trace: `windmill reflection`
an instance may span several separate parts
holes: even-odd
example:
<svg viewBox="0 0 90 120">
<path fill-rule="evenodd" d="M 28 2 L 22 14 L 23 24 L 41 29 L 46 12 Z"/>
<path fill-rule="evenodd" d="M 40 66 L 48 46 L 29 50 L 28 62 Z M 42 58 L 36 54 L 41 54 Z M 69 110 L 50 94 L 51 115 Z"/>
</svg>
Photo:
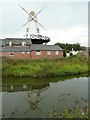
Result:
<svg viewBox="0 0 90 120">
<path fill-rule="evenodd" d="M 29 82 L 31 83 L 25 83 L 21 82 L 20 84 L 9 83 L 7 84 L 3 83 L 2 87 L 2 91 L 6 93 L 8 95 L 11 91 L 12 93 L 15 92 L 20 92 L 24 91 L 22 92 L 26 93 L 26 97 L 22 96 L 19 94 L 19 95 L 24 101 L 28 103 L 28 107 L 27 110 L 22 114 L 25 115 L 31 111 L 35 111 L 37 110 L 41 112 L 42 112 L 43 115 L 47 117 L 48 117 L 47 113 L 44 112 L 43 109 L 41 109 L 39 105 L 42 100 L 43 102 L 44 97 L 40 95 L 42 94 L 41 93 L 48 89 L 50 85 L 48 82 L 44 83 L 45 82 L 40 83 L 42 82 L 33 83 Z M 16 117 L 16 112 L 12 112 L 12 110 L 10 113 L 6 113 L 3 117 L 4 117 L 8 115 L 10 116 L 11 119 L 11 116 L 14 117 Z M 17 109 L 18 113 L 19 113 L 19 112 Z"/>
<path fill-rule="evenodd" d="M 27 102 L 29 104 L 30 108 L 25 111 L 24 114 L 25 115 L 32 110 L 33 111 L 39 110 L 45 117 L 48 117 L 48 114 L 44 112 L 44 110 L 39 107 L 39 103 L 45 98 L 40 96 L 42 92 L 48 89 L 50 87 L 48 86 L 46 87 L 41 89 L 28 91 L 27 98 L 26 100 L 25 98 L 21 96 L 23 100 Z"/>
</svg>

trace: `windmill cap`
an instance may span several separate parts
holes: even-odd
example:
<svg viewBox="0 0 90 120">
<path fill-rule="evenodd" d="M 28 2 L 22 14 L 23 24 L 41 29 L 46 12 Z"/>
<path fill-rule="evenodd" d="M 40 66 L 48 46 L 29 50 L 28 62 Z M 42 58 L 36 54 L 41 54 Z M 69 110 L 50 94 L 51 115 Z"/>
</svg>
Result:
<svg viewBox="0 0 90 120">
<path fill-rule="evenodd" d="M 33 10 L 32 12 L 31 10 L 30 15 L 34 16 L 36 14 Z"/>
</svg>

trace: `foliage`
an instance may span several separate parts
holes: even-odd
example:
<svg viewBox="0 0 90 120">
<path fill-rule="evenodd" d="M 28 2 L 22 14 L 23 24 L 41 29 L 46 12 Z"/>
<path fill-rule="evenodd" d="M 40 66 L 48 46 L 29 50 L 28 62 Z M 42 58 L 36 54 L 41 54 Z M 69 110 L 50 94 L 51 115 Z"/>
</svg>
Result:
<svg viewBox="0 0 90 120">
<path fill-rule="evenodd" d="M 66 57 L 66 52 L 67 51 L 63 50 L 63 56 Z"/>
<path fill-rule="evenodd" d="M 73 56 L 73 53 L 70 53 L 70 56 Z"/>
<path fill-rule="evenodd" d="M 61 48 L 67 52 L 69 52 L 73 49 L 72 48 L 76 51 L 84 50 L 87 49 L 83 46 L 79 46 L 81 45 L 78 43 L 74 44 L 70 44 L 66 43 L 67 44 L 63 43 L 57 43 L 54 45 L 59 45 Z"/>
<path fill-rule="evenodd" d="M 88 58 L 87 58 L 84 56 L 73 56 L 68 58 L 54 59 L 48 59 L 32 60 L 17 60 L 5 58 L 2 59 L 2 72 L 3 76 L 10 76 L 27 77 L 40 77 L 53 76 L 51 77 L 55 76 L 72 75 L 88 72 Z"/>
<path fill-rule="evenodd" d="M 54 110 L 55 111 L 51 111 L 50 116 L 53 118 L 69 118 L 73 120 L 73 118 L 88 118 L 88 111 L 81 112 L 83 111 L 81 109 L 75 110 L 72 114 L 71 110 L 68 109 L 68 108 L 66 109 L 61 113 L 58 113 L 58 112 Z"/>
<path fill-rule="evenodd" d="M 74 97 L 78 99 L 75 99 L 73 104 L 76 106 L 72 106 L 72 107 L 68 105 L 68 104 L 65 98 L 66 95 L 65 94 L 61 94 L 60 96 L 59 94 L 59 101 L 62 102 L 63 101 L 65 105 L 65 107 L 63 111 L 62 112 L 58 112 L 55 108 L 55 106 L 54 106 L 52 111 L 50 112 L 49 113 L 50 117 L 53 118 L 69 118 L 73 120 L 73 118 L 88 118 L 88 101 L 84 98 L 81 97 L 80 100 L 78 97 Z M 71 94 L 69 93 L 67 94 L 68 98 Z"/>
</svg>

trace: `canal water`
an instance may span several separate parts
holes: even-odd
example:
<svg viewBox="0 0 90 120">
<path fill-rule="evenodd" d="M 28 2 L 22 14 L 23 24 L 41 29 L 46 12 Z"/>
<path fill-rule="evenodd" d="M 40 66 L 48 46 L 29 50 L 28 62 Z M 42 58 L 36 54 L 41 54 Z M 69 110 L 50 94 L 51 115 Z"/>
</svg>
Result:
<svg viewBox="0 0 90 120">
<path fill-rule="evenodd" d="M 85 105 L 87 105 L 81 100 L 83 99 L 87 101 L 88 99 L 88 78 L 90 77 L 81 76 L 83 77 L 77 76 L 70 76 L 72 77 L 68 77 L 50 78 L 17 78 L 7 77 L 2 79 L 2 112 L 3 118 L 48 118 L 52 117 L 51 114 L 52 111 L 63 112 L 65 108 L 68 108 L 74 110 L 76 106 L 75 100 L 76 102 L 77 100 L 81 108 L 82 107 Z"/>
</svg>

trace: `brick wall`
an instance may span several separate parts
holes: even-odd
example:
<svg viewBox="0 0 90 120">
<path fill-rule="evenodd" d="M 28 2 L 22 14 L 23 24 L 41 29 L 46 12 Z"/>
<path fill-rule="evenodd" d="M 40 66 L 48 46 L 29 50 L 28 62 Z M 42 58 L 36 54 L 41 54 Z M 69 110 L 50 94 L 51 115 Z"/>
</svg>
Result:
<svg viewBox="0 0 90 120">
<path fill-rule="evenodd" d="M 41 54 L 40 55 L 36 55 L 36 51 L 32 51 L 31 54 L 31 58 L 34 59 L 47 58 L 58 58 L 63 57 L 63 52 L 61 51 L 60 50 L 58 55 L 55 55 L 55 51 L 51 51 L 51 55 L 47 55 L 47 51 L 41 51 Z"/>
<path fill-rule="evenodd" d="M 0 56 L 8 56 L 8 52 L 0 52 Z"/>
<path fill-rule="evenodd" d="M 9 57 L 15 59 L 34 59 L 47 58 L 59 58 L 63 57 L 63 51 L 59 51 L 59 54 L 57 55 L 56 56 L 55 51 L 51 51 L 51 55 L 47 55 L 47 51 L 41 51 L 41 54 L 40 55 L 36 55 L 36 51 L 31 51 L 31 54 L 27 52 L 22 53 L 24 52 L 13 52 L 13 57 L 12 55 L 11 57 L 9 52 L 4 52 L 0 53 L 1 56 L 4 56 Z"/>
<path fill-rule="evenodd" d="M 10 52 L 2 52 L 2 56 L 11 57 L 9 58 L 18 59 L 30 59 L 30 53 L 24 52 L 25 53 L 19 52 L 13 52 L 13 56 L 10 55 Z"/>
</svg>

